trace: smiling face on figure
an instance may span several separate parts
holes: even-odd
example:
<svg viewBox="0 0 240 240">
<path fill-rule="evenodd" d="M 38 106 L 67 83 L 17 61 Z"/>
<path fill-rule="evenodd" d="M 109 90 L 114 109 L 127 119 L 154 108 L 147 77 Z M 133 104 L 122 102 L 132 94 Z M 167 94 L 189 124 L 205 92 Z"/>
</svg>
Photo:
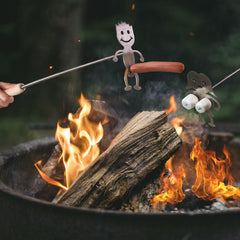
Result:
<svg viewBox="0 0 240 240">
<path fill-rule="evenodd" d="M 131 47 L 134 43 L 135 42 L 135 38 L 132 26 L 124 22 L 123 23 L 117 24 L 116 27 L 117 38 L 120 44 L 125 48 Z"/>
</svg>

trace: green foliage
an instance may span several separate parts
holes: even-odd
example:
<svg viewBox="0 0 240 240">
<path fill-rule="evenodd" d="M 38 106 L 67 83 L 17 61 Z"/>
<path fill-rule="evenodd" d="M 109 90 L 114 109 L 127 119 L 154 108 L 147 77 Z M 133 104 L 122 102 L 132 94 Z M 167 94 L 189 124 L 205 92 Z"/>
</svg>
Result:
<svg viewBox="0 0 240 240">
<path fill-rule="evenodd" d="M 39 139 L 38 138 L 47 136 L 51 137 L 55 136 L 53 130 L 41 130 L 37 131 L 37 130 L 30 129 L 30 123 L 24 118 L 3 118 L 1 119 L 0 120 L 0 131 L 1 135 L 0 142 L 0 151 L 2 151 L 12 146 L 14 146 L 21 143 L 35 139 Z"/>
</svg>

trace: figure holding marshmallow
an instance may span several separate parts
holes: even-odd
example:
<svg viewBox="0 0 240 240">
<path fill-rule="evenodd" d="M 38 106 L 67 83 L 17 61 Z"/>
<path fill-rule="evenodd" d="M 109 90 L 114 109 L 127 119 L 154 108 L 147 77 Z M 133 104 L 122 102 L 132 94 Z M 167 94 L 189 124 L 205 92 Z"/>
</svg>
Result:
<svg viewBox="0 0 240 240">
<path fill-rule="evenodd" d="M 214 98 L 218 97 L 214 94 L 212 87 L 212 84 L 210 80 L 205 74 L 201 73 L 197 73 L 193 71 L 191 71 L 187 74 L 188 86 L 187 84 L 187 89 L 195 89 L 189 92 L 188 92 L 186 97 L 182 99 L 182 104 L 185 109 L 190 110 L 194 108 L 194 106 L 196 110 L 199 114 L 200 120 L 203 113 L 207 113 L 209 117 L 210 121 L 209 125 L 213 127 L 214 127 L 213 115 L 210 109 L 215 105 L 217 105 L 214 109 L 218 111 L 220 109 L 220 105 L 219 102 Z"/>
</svg>

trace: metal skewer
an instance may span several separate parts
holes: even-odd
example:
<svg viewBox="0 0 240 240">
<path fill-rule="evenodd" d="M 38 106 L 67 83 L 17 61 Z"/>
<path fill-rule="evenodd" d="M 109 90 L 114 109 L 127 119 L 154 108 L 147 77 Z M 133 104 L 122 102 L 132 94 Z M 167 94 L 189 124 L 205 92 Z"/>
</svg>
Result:
<svg viewBox="0 0 240 240">
<path fill-rule="evenodd" d="M 129 68 L 130 72 L 134 73 L 153 72 L 151 71 L 171 72 L 180 73 L 184 70 L 184 66 L 182 63 L 176 62 L 147 62 L 143 63 L 140 63 L 131 65 Z M 15 85 L 12 87 L 3 91 L 6 93 L 10 96 L 13 96 L 18 95 L 25 91 L 25 89 L 31 86 L 38 84 L 42 82 L 59 76 L 67 73 L 73 71 L 101 62 L 111 59 L 115 58 L 114 57 L 123 55 L 125 53 L 118 53 L 120 54 L 110 56 L 97 60 L 66 70 L 46 77 L 36 80 L 27 84 L 20 83 Z"/>
<path fill-rule="evenodd" d="M 113 58 L 115 56 L 113 55 L 111 56 L 110 56 L 97 60 L 81 65 L 64 71 L 48 76 L 34 81 L 30 83 L 22 85 L 21 86 L 21 87 L 19 88 L 24 89 L 31 86 L 38 84 L 42 82 L 59 76 L 67 73 L 70 72 L 83 68 L 88 66 L 93 65 L 97 63 L 105 61 Z M 123 53 L 119 54 L 117 56 L 123 55 Z"/>
<path fill-rule="evenodd" d="M 240 71 L 240 68 L 238 68 L 238 69 L 229 75 L 227 76 L 223 79 L 214 85 L 212 88 L 213 89 L 224 82 L 225 81 L 229 78 L 235 74 Z"/>
<path fill-rule="evenodd" d="M 10 96 L 13 96 L 18 95 L 25 91 L 28 87 L 38 84 L 44 81 L 49 80 L 51 79 L 67 73 L 73 71 L 95 64 L 101 62 L 108 60 L 114 57 L 116 55 L 111 55 L 113 56 L 110 56 L 100 59 L 75 67 L 58 73 L 42 78 L 34 81 L 27 84 L 19 83 L 12 87 L 6 90 L 3 91 Z M 117 54 L 117 56 L 123 55 L 123 53 L 119 53 L 121 54 Z"/>
</svg>

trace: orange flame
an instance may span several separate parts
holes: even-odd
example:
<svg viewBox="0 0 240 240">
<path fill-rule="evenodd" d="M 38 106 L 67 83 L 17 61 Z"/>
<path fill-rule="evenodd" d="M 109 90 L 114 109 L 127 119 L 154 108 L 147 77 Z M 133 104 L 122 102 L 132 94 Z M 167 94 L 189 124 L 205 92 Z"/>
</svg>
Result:
<svg viewBox="0 0 240 240">
<path fill-rule="evenodd" d="M 59 187 L 65 190 L 69 189 L 67 188 L 59 182 L 52 179 L 46 174 L 42 171 L 44 170 L 40 170 L 42 169 L 42 162 L 41 160 L 36 163 L 34 165 L 38 171 L 41 177 L 47 182 L 51 184 Z"/>
<path fill-rule="evenodd" d="M 180 117 L 182 118 L 176 117 L 171 120 L 171 123 L 176 130 L 178 135 L 180 136 L 183 130 L 183 127 L 182 129 L 181 124 L 185 119 L 185 117 Z M 168 114 L 172 112 L 172 111 L 175 112 L 177 111 L 177 106 L 174 95 L 172 95 L 169 100 L 170 106 L 169 108 L 165 110 L 166 114 Z"/>
<path fill-rule="evenodd" d="M 173 111 L 174 112 L 178 111 L 177 110 L 177 105 L 173 94 L 170 98 L 169 103 L 170 103 L 170 107 L 169 108 L 165 110 L 166 114 L 168 114 Z"/>
<path fill-rule="evenodd" d="M 182 188 L 183 180 L 186 176 L 183 166 L 183 164 L 182 163 L 179 167 L 178 171 L 174 172 L 170 171 L 170 174 L 168 178 L 164 177 L 165 171 L 163 171 L 163 172 L 160 179 L 161 186 L 159 190 L 158 191 L 159 194 L 157 195 L 151 200 L 150 205 L 160 204 L 159 207 L 161 207 L 167 204 L 168 203 L 175 204 L 182 201 L 185 197 L 185 195 L 183 192 Z"/>
<path fill-rule="evenodd" d="M 185 198 L 185 194 L 183 192 L 182 188 L 183 180 L 186 176 L 186 174 L 184 170 L 183 165 L 180 165 L 177 171 L 173 171 L 172 162 L 174 158 L 174 156 L 172 156 L 165 164 L 165 169 L 161 175 L 160 180 L 161 186 L 159 190 L 158 191 L 159 195 L 153 196 L 155 197 L 151 200 L 150 205 L 160 204 L 159 205 L 160 208 L 168 203 L 174 204 L 180 202 Z M 180 118 L 176 117 L 171 120 L 171 123 L 176 130 L 177 134 L 181 135 L 183 129 L 180 125 L 185 119 L 185 117 Z M 170 104 L 170 108 L 165 110 L 166 114 L 168 114 L 173 111 L 176 112 L 177 110 L 177 105 L 174 96 L 172 95 L 169 102 Z M 170 175 L 166 179 L 165 174 L 166 170 L 170 171 Z"/>
<path fill-rule="evenodd" d="M 191 159 L 196 161 L 195 167 L 196 171 L 196 180 L 191 189 L 196 196 L 205 200 L 213 200 L 219 197 L 224 203 L 228 199 L 232 199 L 240 201 L 240 189 L 231 185 L 235 182 L 229 170 L 231 165 L 230 155 L 225 145 L 223 149 L 223 153 L 226 159 L 216 158 L 216 152 L 212 151 L 204 151 L 201 146 L 202 142 L 199 138 L 195 138 L 195 144 L 190 155 Z M 175 204 L 182 201 L 185 197 L 185 195 L 182 190 L 183 178 L 187 177 L 181 164 L 177 172 L 173 172 L 172 161 L 175 157 L 173 156 L 166 162 L 165 167 L 170 173 L 167 179 L 165 175 L 166 170 L 163 171 L 160 178 L 161 187 L 158 191 L 159 194 L 154 197 L 150 203 L 150 205 L 161 204 L 158 206 L 162 207 L 168 203 Z M 170 121 L 180 136 L 182 132 L 181 122 L 186 118 L 174 118 Z M 164 111 L 168 114 L 176 109 L 176 103 L 174 97 L 171 95 L 170 102 L 170 108 Z M 228 184 L 223 183 L 228 181 Z"/>
<path fill-rule="evenodd" d="M 180 136 L 183 130 L 183 126 L 182 128 L 181 124 L 185 119 L 185 117 L 180 118 L 176 117 L 177 118 L 173 118 L 171 121 L 171 122 L 173 126 L 176 130 L 177 134 Z"/>
<path fill-rule="evenodd" d="M 59 160 L 63 162 L 65 169 L 65 185 L 64 187 L 56 181 L 51 179 L 43 172 L 44 170 L 40 170 L 37 163 L 36 167 L 44 180 L 51 184 L 56 185 L 64 189 L 68 189 L 75 180 L 83 170 L 87 167 L 99 156 L 100 150 L 97 144 L 99 143 L 103 136 L 103 128 L 101 123 L 98 124 L 89 120 L 88 116 L 89 116 L 91 109 L 91 104 L 81 95 L 79 102 L 81 107 L 81 111 L 74 114 L 69 113 L 68 118 L 68 128 L 64 128 L 60 126 L 60 123 L 58 123 L 56 132 L 55 137 L 59 142 L 61 146 L 62 150 L 62 154 Z"/>
<path fill-rule="evenodd" d="M 196 196 L 205 200 L 213 200 L 217 198 L 220 198 L 224 200 L 228 199 L 232 199 L 240 201 L 240 189 L 231 185 L 235 182 L 229 170 L 231 166 L 230 154 L 227 149 L 225 145 L 223 149 L 224 156 L 225 154 L 225 159 L 217 158 L 216 156 L 216 152 L 208 150 L 204 151 L 201 146 L 202 142 L 199 138 L 195 138 L 195 144 L 191 153 L 190 156 L 191 159 L 196 161 L 195 170 L 196 168 L 196 175 L 197 175 L 195 183 L 192 187 L 192 192 L 196 193 Z M 227 186 L 224 182 L 228 182 Z"/>
</svg>

